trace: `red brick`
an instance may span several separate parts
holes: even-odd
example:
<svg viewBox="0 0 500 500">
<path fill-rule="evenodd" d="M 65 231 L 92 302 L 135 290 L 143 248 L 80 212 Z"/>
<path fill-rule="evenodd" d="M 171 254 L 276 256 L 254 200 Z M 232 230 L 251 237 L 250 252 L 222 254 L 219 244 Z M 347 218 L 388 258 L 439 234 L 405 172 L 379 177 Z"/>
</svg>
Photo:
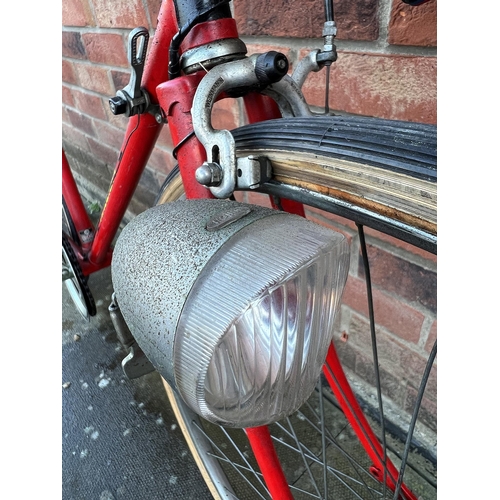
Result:
<svg viewBox="0 0 500 500">
<path fill-rule="evenodd" d="M 430 0 L 429 2 L 417 7 L 412 7 L 401 2 L 393 2 L 392 6 L 390 22 L 389 21 L 388 41 L 390 44 L 410 46 L 420 46 L 433 47 L 437 46 L 437 0 Z"/>
<path fill-rule="evenodd" d="M 140 26 L 148 27 L 148 23 L 142 0 L 94 0 L 94 10 L 97 22 L 100 27 L 129 28 L 134 28 Z"/>
<path fill-rule="evenodd" d="M 73 92 L 70 88 L 64 85 L 62 87 L 62 102 L 67 105 L 71 107 L 75 107 Z"/>
<path fill-rule="evenodd" d="M 87 0 L 64 0 L 62 3 L 62 24 L 65 26 L 92 26 L 94 23 L 91 9 Z"/>
<path fill-rule="evenodd" d="M 63 104 L 62 109 L 62 122 L 64 122 L 68 124 L 70 124 L 70 120 L 68 112 L 66 107 Z"/>
<path fill-rule="evenodd" d="M 68 113 L 71 123 L 75 128 L 80 130 L 84 133 L 91 136 L 95 136 L 95 132 L 93 126 L 92 120 L 87 116 L 83 115 L 75 110 L 68 109 Z"/>
<path fill-rule="evenodd" d="M 114 95 L 108 72 L 107 70 L 101 67 L 81 63 L 77 64 L 75 62 L 75 68 L 81 87 L 103 94 L 105 96 L 110 96 Z"/>
<path fill-rule="evenodd" d="M 424 396 L 418 414 L 418 421 L 422 423 L 435 432 L 437 429 L 437 424 L 436 420 L 437 414 L 437 406 L 436 402 Z M 408 387 L 406 400 L 405 403 L 404 408 L 408 413 L 412 414 L 416 402 L 417 390 L 411 387 Z"/>
<path fill-rule="evenodd" d="M 172 150 L 173 148 L 173 144 L 170 132 L 168 126 L 163 126 L 157 141 L 157 145 L 162 146 L 168 149 Z"/>
<path fill-rule="evenodd" d="M 383 331 L 377 331 L 377 346 L 379 362 L 384 365 L 388 370 L 391 367 L 392 372 L 401 366 L 401 362 L 408 348 L 399 343 Z M 368 319 L 356 314 L 352 314 L 349 326 L 349 335 L 346 343 L 350 344 L 357 352 L 362 351 L 366 354 L 371 357 L 373 352 L 369 322 Z"/>
<path fill-rule="evenodd" d="M 71 31 L 62 31 L 62 55 L 66 57 L 78 59 L 86 59 L 85 49 L 82 42 L 81 36 L 79 32 Z"/>
<path fill-rule="evenodd" d="M 248 191 L 244 193 L 243 199 L 245 203 L 257 205 L 269 208 L 272 208 L 272 206 L 268 195 L 252 191 Z"/>
<path fill-rule="evenodd" d="M 373 298 L 376 323 L 382 326 L 400 338 L 409 342 L 418 343 L 424 318 L 422 314 L 414 309 L 386 295 L 378 290 L 373 289 Z M 368 309 L 365 282 L 362 280 L 349 276 L 343 296 L 343 303 L 348 306 L 368 317 Z"/>
<path fill-rule="evenodd" d="M 115 92 L 122 89 L 128 85 L 130 78 L 130 74 L 129 72 L 117 71 L 111 71 L 111 76 Z"/>
<path fill-rule="evenodd" d="M 155 29 L 157 25 L 157 20 L 161 5 L 162 1 L 163 0 L 146 0 L 149 14 L 151 22 L 151 26 L 154 30 Z"/>
<path fill-rule="evenodd" d="M 263 0 L 250 0 L 246 2 L 235 2 L 234 10 L 239 32 L 244 35 L 259 35 L 283 37 L 314 38 L 321 38 L 324 21 L 324 5 L 316 0 L 279 0 L 272 2 L 267 2 Z M 337 0 L 335 4 L 335 17 L 338 29 L 337 37 L 341 39 L 358 40 L 376 40 L 378 35 L 377 0 L 368 0 L 353 2 L 349 0 Z"/>
<path fill-rule="evenodd" d="M 104 107 L 107 119 L 107 122 L 116 127 L 122 130 L 122 134 L 126 130 L 128 123 L 129 119 L 124 115 L 113 115 L 109 107 L 108 100 L 106 97 Z"/>
<path fill-rule="evenodd" d="M 436 92 L 436 57 L 391 55 L 345 52 L 339 52 L 339 58 L 331 68 L 331 78 L 330 106 L 333 110 L 378 117 L 436 124 L 437 115 Z M 324 103 L 324 71 L 309 75 L 302 90 L 310 104 L 323 107 Z"/>
<path fill-rule="evenodd" d="M 75 69 L 72 62 L 66 60 L 62 60 L 62 81 L 65 82 L 73 84 L 78 84 L 78 82 L 76 74 Z"/>
<path fill-rule="evenodd" d="M 106 114 L 104 110 L 103 102 L 102 98 L 96 96 L 88 93 L 74 89 L 73 92 L 74 99 L 76 108 L 80 110 L 83 113 L 99 119 L 106 119 Z"/>
<path fill-rule="evenodd" d="M 119 129 L 116 128 L 105 122 L 94 120 L 94 126 L 98 140 L 103 144 L 111 147 L 117 150 L 121 148 L 124 136 L 123 132 Z"/>
<path fill-rule="evenodd" d="M 149 159 L 148 164 L 150 168 L 166 175 L 174 168 L 176 162 L 171 154 L 159 148 L 155 148 L 152 153 Z"/>
<path fill-rule="evenodd" d="M 92 155 L 111 166 L 115 166 L 118 158 L 118 151 L 95 140 L 89 137 L 88 141 L 90 150 Z"/>
<path fill-rule="evenodd" d="M 76 129 L 72 126 L 64 123 L 62 125 L 62 135 L 63 139 L 65 139 L 69 142 L 79 147 L 84 150 L 88 150 L 88 144 L 86 135 L 80 130 Z"/>
<path fill-rule="evenodd" d="M 223 100 L 216 102 L 212 110 L 212 125 L 216 130 L 220 130 L 224 129 L 231 130 L 239 126 L 239 109 L 237 100 L 233 99 L 223 99 Z"/>
<path fill-rule="evenodd" d="M 121 35 L 117 34 L 95 33 L 87 33 L 82 35 L 82 40 L 89 60 L 93 62 L 126 67 L 129 65 L 127 58 L 124 41 Z"/>
<path fill-rule="evenodd" d="M 291 48 L 281 44 L 273 44 L 251 43 L 247 43 L 247 55 L 249 56 L 253 54 L 258 54 L 263 53 L 274 50 L 282 53 L 290 59 Z"/>
<path fill-rule="evenodd" d="M 432 350 L 435 340 L 436 342 L 437 336 L 437 321 L 434 321 L 433 325 L 431 327 L 425 347 L 426 351 L 429 352 Z"/>
<path fill-rule="evenodd" d="M 411 303 L 419 304 L 435 314 L 437 308 L 436 295 L 437 281 L 436 272 L 424 268 L 375 246 L 368 245 L 367 250 L 372 284 L 390 294 L 396 295 Z M 358 263 L 358 276 L 364 279 L 364 266 L 360 252 Z"/>
<path fill-rule="evenodd" d="M 402 354 L 401 363 L 402 366 L 405 370 L 409 383 L 414 389 L 418 390 L 424 373 L 428 359 L 423 357 L 416 353 L 409 350 L 407 350 Z M 435 401 L 437 398 L 437 365 L 435 361 L 429 373 L 429 376 L 426 387 L 426 396 L 430 399 Z"/>
</svg>

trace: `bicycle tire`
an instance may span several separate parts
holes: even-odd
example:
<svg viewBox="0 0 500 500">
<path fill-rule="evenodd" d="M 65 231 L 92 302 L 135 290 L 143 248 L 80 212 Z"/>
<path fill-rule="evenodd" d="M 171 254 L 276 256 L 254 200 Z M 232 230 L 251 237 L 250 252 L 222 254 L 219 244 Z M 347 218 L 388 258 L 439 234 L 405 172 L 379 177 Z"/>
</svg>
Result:
<svg viewBox="0 0 500 500">
<path fill-rule="evenodd" d="M 232 132 L 235 139 L 237 156 L 264 155 L 270 159 L 273 166 L 273 179 L 258 190 L 264 193 L 293 200 L 346 217 L 356 222 L 379 230 L 416 246 L 435 253 L 437 248 L 436 204 L 437 182 L 436 153 L 436 130 L 434 126 L 369 118 L 351 117 L 316 117 L 279 119 L 246 126 Z M 206 450 L 215 446 L 207 431 L 226 433 L 223 429 L 204 422 L 191 412 L 164 380 L 168 396 L 191 451 L 214 498 L 257 498 L 253 488 L 247 496 L 235 490 L 240 480 L 239 471 L 234 472 L 237 480 L 227 478 L 231 471 L 223 470 L 220 459 L 212 456 L 218 454 Z M 175 201 L 182 193 L 182 184 L 178 169 L 174 169 L 167 178 L 159 193 L 157 204 Z M 369 498 L 347 489 L 346 496 L 341 496 L 335 489 L 336 498 Z M 316 391 L 322 401 L 329 401 L 328 391 L 322 386 Z M 433 477 L 424 477 L 425 487 L 435 494 Z M 316 416 L 307 408 L 300 418 L 312 419 Z M 367 480 L 362 480 L 368 491 L 375 487 Z M 434 465 L 422 458 L 424 466 L 433 469 Z M 286 429 L 280 427 L 277 432 L 287 438 Z M 391 186 L 390 197 L 383 192 L 387 185 Z M 260 487 L 258 476 L 253 487 Z M 333 413 L 335 408 L 328 406 L 328 412 Z M 261 498 L 267 498 L 263 489 Z"/>
</svg>

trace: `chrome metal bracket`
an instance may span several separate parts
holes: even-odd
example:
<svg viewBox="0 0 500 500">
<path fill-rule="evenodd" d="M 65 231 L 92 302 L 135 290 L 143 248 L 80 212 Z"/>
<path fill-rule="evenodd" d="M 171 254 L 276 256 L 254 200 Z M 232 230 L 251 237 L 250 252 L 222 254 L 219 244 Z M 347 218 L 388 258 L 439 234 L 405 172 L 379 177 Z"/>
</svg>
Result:
<svg viewBox="0 0 500 500">
<path fill-rule="evenodd" d="M 200 82 L 194 98 L 191 112 L 193 120 L 193 128 L 197 137 L 205 148 L 208 160 L 197 170 L 197 180 L 207 186 L 216 198 L 227 198 L 237 189 L 253 189 L 270 178 L 271 174 L 267 160 L 256 157 L 237 159 L 234 138 L 228 130 L 215 130 L 211 123 L 212 108 L 218 96 L 223 92 L 230 92 L 239 89 L 254 89 L 273 98 L 278 105 L 284 117 L 299 116 L 313 116 L 298 84 L 288 75 L 280 76 L 278 81 L 263 74 L 263 60 L 267 66 L 270 60 L 284 71 L 283 55 L 276 53 L 267 53 L 263 54 L 255 54 L 247 58 L 233 61 L 216 66 L 209 71 Z"/>
<path fill-rule="evenodd" d="M 128 379 L 135 379 L 156 370 L 137 343 L 126 323 L 120 310 L 115 294 L 113 293 L 111 303 L 108 308 L 109 313 L 118 338 L 123 347 L 129 351 L 128 355 L 122 360 L 122 370 Z"/>
</svg>

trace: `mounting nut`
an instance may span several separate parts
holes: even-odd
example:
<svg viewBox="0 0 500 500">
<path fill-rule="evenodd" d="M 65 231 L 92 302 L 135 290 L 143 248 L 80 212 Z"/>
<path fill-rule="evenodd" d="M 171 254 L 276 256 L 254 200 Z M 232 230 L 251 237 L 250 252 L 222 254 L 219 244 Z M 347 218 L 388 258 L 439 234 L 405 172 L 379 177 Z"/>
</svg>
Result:
<svg viewBox="0 0 500 500">
<path fill-rule="evenodd" d="M 217 186 L 221 184 L 223 175 L 222 168 L 217 163 L 211 162 L 204 162 L 196 171 L 195 176 L 196 180 L 201 184 L 208 187 Z"/>
</svg>

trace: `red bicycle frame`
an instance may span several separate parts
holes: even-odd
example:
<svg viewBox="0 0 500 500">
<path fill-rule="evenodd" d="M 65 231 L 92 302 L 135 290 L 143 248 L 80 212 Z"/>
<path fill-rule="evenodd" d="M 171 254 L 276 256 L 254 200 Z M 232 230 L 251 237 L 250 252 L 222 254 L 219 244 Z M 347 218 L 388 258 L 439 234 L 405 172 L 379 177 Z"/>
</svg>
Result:
<svg viewBox="0 0 500 500">
<path fill-rule="evenodd" d="M 110 265 L 112 253 L 111 245 L 163 125 L 152 114 L 144 113 L 130 118 L 101 217 L 95 229 L 89 218 L 63 151 L 63 196 L 77 233 L 88 237 L 71 243 L 83 272 L 86 276 Z M 162 2 L 156 30 L 141 82 L 155 104 L 159 104 L 168 122 L 187 198 L 212 198 L 210 191 L 195 180 L 195 171 L 206 159 L 206 151 L 193 133 L 191 110 L 194 95 L 204 73 L 200 72 L 170 80 L 168 70 L 170 44 L 179 29 L 173 0 Z M 398 475 L 396 468 L 384 455 L 381 445 L 366 420 L 349 385 L 332 343 L 324 369 L 324 373 L 346 416 L 373 463 L 372 473 L 383 483 L 386 469 L 385 480 L 388 487 L 394 490 Z M 247 436 L 273 498 L 286 499 L 292 497 L 275 452 L 267 427 L 247 429 Z M 182 47 L 184 51 L 216 40 L 238 37 L 235 20 L 224 18 L 198 24 L 184 41 Z M 243 98 L 250 123 L 281 117 L 278 108 L 272 100 L 259 94 L 251 93 Z M 290 212 L 304 216 L 304 210 L 301 204 L 283 199 L 280 207 Z M 401 493 L 401 498 L 416 499 L 404 484 Z"/>
</svg>

